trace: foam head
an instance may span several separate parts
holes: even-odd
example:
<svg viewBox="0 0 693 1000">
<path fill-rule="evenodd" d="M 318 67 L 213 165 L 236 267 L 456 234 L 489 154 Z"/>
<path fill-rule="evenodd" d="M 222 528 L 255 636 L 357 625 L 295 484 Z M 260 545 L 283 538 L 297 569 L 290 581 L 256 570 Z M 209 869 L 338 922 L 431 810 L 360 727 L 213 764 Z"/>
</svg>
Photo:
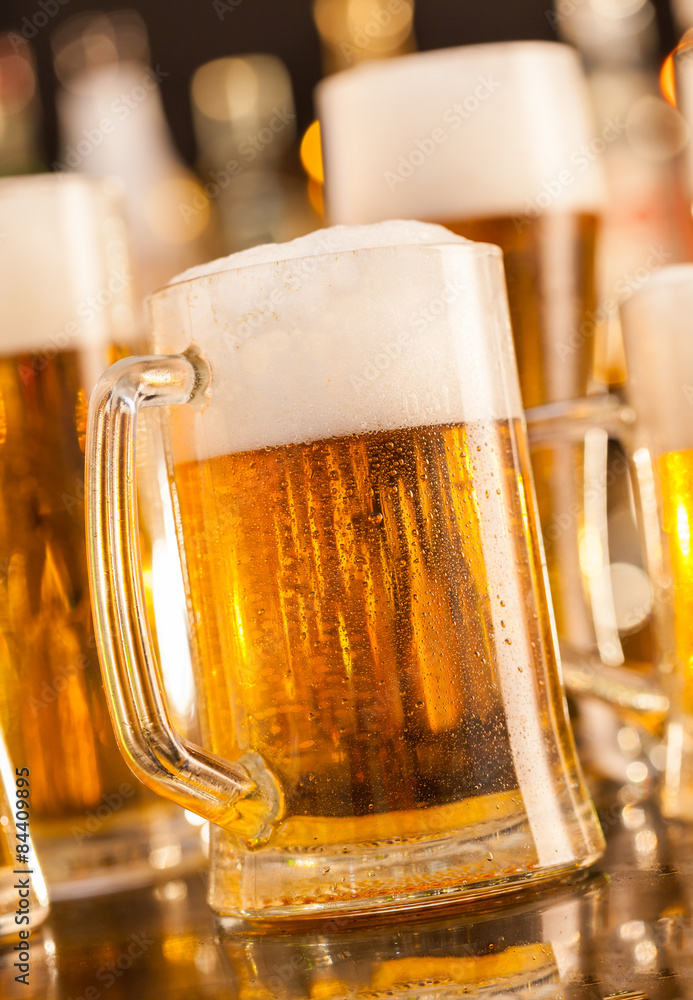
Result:
<svg viewBox="0 0 693 1000">
<path fill-rule="evenodd" d="M 604 196 L 604 180 L 596 146 L 606 140 L 595 132 L 586 83 L 577 52 L 565 45 L 548 42 L 514 42 L 446 49 L 366 64 L 325 79 L 317 89 L 317 101 L 322 130 L 328 211 L 331 220 L 340 223 L 370 222 L 403 215 L 446 222 L 492 216 L 536 215 L 544 211 L 598 211 Z"/>
<path fill-rule="evenodd" d="M 132 276 L 128 260 L 126 231 L 112 184 L 63 174 L 49 174 L 0 180 L 0 300 L 3 306 L 0 321 L 0 354 L 44 353 L 49 357 L 60 351 L 103 346 L 111 342 L 132 340 L 134 321 L 131 300 Z"/>
<path fill-rule="evenodd" d="M 500 251 L 497 247 L 463 240 L 441 227 L 406 221 L 360 227 L 334 227 L 286 244 L 255 248 L 185 273 L 151 299 L 154 346 L 161 353 L 177 353 L 194 345 L 207 359 L 214 375 L 207 408 L 194 416 L 190 407 L 170 410 L 174 456 L 180 460 L 403 427 L 520 417 L 521 410 Z"/>
<path fill-rule="evenodd" d="M 627 387 L 630 401 L 636 411 L 644 435 L 657 454 L 693 448 L 693 264 L 682 264 L 663 268 L 648 279 L 621 308 L 622 327 L 628 372 Z"/>
</svg>

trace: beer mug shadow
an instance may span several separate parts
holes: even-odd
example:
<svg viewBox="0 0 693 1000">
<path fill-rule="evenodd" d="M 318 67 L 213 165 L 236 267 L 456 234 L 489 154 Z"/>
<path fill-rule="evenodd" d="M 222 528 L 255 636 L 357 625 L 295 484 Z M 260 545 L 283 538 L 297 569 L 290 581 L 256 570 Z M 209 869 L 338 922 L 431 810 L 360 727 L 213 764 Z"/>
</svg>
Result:
<svg viewBox="0 0 693 1000">
<path fill-rule="evenodd" d="M 412 921 L 411 916 L 395 922 L 332 919 L 328 922 L 293 925 L 282 933 L 228 919 L 217 920 L 217 947 L 238 1000 L 262 997 L 285 1000 L 319 997 L 331 1000 L 350 1000 L 354 997 L 430 1000 L 478 997 L 488 1000 L 524 995 L 554 1000 L 569 995 L 563 991 L 590 981 L 591 940 L 604 923 L 608 886 L 604 876 L 573 878 L 571 887 L 553 889 L 523 902 L 511 897 L 503 907 L 486 907 L 484 912 L 457 909 L 443 918 Z"/>
</svg>

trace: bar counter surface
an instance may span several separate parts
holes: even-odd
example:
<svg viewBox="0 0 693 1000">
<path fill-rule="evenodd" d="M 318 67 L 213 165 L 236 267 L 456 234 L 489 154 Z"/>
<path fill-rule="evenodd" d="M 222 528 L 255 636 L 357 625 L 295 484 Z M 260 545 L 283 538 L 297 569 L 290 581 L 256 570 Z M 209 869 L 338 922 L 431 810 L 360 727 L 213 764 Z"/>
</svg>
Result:
<svg viewBox="0 0 693 1000">
<path fill-rule="evenodd" d="M 32 933 L 29 985 L 15 980 L 16 952 L 7 944 L 0 953 L 0 996 L 5 1000 L 206 1000 L 328 1000 L 435 1000 L 461 997 L 596 1000 L 617 996 L 624 1000 L 688 1000 L 693 997 L 693 829 L 664 822 L 651 801 L 630 801 L 626 789 L 610 788 L 601 815 L 608 843 L 606 858 L 587 875 L 549 888 L 516 894 L 470 908 L 444 906 L 386 921 L 369 917 L 261 927 L 216 920 L 205 904 L 206 870 L 140 890 L 55 904 L 46 925 Z"/>
</svg>

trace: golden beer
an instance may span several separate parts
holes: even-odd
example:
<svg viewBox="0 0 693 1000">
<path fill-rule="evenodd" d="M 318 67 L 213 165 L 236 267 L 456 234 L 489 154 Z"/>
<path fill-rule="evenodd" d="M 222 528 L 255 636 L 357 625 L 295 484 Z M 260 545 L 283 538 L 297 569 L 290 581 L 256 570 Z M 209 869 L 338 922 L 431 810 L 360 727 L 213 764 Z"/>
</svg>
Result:
<svg viewBox="0 0 693 1000">
<path fill-rule="evenodd" d="M 693 554 L 691 548 L 691 528 L 693 524 L 693 448 L 666 453 L 658 458 L 658 468 L 662 510 L 662 525 L 668 544 L 668 554 L 671 573 L 672 612 L 674 631 L 674 646 L 681 687 L 681 707 L 684 712 L 693 714 Z"/>
<path fill-rule="evenodd" d="M 187 562 L 207 744 L 220 756 L 235 760 L 249 745 L 262 755 L 285 788 L 286 812 L 278 840 L 303 848 L 344 839 L 347 828 L 360 840 L 411 839 L 449 829 L 453 815 L 484 820 L 523 814 L 502 702 L 495 678 L 498 662 L 511 652 L 518 674 L 536 672 L 544 655 L 553 656 L 545 601 L 534 604 L 537 588 L 544 593 L 526 454 L 521 455 L 522 476 L 517 477 L 518 428 L 506 422 L 478 422 L 454 426 L 430 426 L 329 439 L 222 456 L 177 466 L 175 476 Z M 527 596 L 526 627 L 500 581 L 516 573 Z M 536 858 L 528 844 L 515 859 L 515 871 L 532 866 Z M 492 583 L 489 577 L 490 549 L 497 549 Z M 543 711 L 550 714 L 548 692 L 542 693 Z M 488 873 L 504 874 L 491 863 Z"/>
<path fill-rule="evenodd" d="M 597 222 L 595 214 L 548 213 L 534 217 L 501 217 L 445 223 L 454 232 L 474 240 L 483 240 L 500 246 L 504 253 L 504 266 L 522 397 L 525 407 L 582 397 L 587 391 L 593 362 L 595 292 L 594 269 Z M 558 635 L 577 648 L 590 647 L 594 635 L 590 612 L 585 600 L 578 541 L 583 524 L 582 498 L 583 486 L 583 445 L 566 442 L 560 448 L 536 446 L 532 450 L 532 466 Z"/>
<path fill-rule="evenodd" d="M 452 231 L 469 239 L 496 244 L 503 250 L 507 289 L 523 404 L 527 408 L 555 401 L 577 398 L 585 394 L 592 373 L 596 294 L 594 273 L 597 221 L 595 214 L 551 212 L 535 216 L 495 217 L 448 222 L 444 223 Z"/>
<path fill-rule="evenodd" d="M 31 771 L 32 822 L 38 835 L 50 821 L 60 821 L 67 835 L 73 826 L 88 838 L 87 813 L 98 808 L 106 797 L 115 793 L 126 808 L 133 808 L 144 789 L 129 773 L 117 750 L 106 706 L 93 633 L 87 573 L 84 519 L 84 425 L 86 410 L 78 353 L 70 350 L 50 358 L 30 355 L 0 358 L 0 614 L 2 622 L 2 719 L 13 759 Z"/>
</svg>

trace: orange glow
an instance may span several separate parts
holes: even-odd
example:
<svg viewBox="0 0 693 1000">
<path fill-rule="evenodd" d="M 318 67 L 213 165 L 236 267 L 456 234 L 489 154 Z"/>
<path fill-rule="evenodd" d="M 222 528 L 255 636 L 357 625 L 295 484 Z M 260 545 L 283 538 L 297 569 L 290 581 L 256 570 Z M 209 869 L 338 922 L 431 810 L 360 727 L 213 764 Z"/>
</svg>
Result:
<svg viewBox="0 0 693 1000">
<path fill-rule="evenodd" d="M 301 162 L 308 176 L 320 184 L 324 184 L 324 178 L 320 126 L 319 121 L 315 120 L 307 129 L 301 142 L 300 153 Z"/>
<path fill-rule="evenodd" d="M 666 59 L 661 68 L 659 81 L 661 90 L 663 95 L 668 102 L 675 107 L 676 103 L 675 76 L 674 71 L 674 51 Z"/>
<path fill-rule="evenodd" d="M 308 194 L 311 206 L 318 216 L 324 217 L 325 213 L 324 202 L 324 186 L 313 178 L 308 179 Z"/>
</svg>

